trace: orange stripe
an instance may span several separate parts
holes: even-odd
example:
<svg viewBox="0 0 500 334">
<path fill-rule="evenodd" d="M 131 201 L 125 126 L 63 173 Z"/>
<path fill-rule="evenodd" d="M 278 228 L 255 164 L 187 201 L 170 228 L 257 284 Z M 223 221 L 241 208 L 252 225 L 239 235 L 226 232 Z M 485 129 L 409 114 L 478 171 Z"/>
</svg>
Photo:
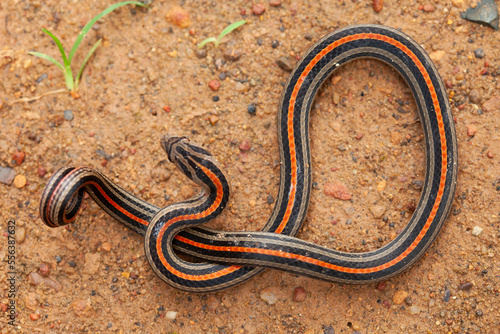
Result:
<svg viewBox="0 0 500 334">
<path fill-rule="evenodd" d="M 213 204 L 206 210 L 200 213 L 178 216 L 170 220 L 163 225 L 158 235 L 156 243 L 156 251 L 164 267 L 171 273 L 183 279 L 194 281 L 203 281 L 217 278 L 231 273 L 242 267 L 240 266 L 230 266 L 216 272 L 204 275 L 192 275 L 179 271 L 171 266 L 167 261 L 163 253 L 161 248 L 163 236 L 167 228 L 178 221 L 184 220 L 199 219 L 207 216 L 214 212 L 219 206 L 222 201 L 223 193 L 223 188 L 221 183 L 217 176 L 204 166 L 200 165 L 199 166 L 203 171 L 211 180 L 216 185 L 217 191 L 217 196 Z"/>
</svg>

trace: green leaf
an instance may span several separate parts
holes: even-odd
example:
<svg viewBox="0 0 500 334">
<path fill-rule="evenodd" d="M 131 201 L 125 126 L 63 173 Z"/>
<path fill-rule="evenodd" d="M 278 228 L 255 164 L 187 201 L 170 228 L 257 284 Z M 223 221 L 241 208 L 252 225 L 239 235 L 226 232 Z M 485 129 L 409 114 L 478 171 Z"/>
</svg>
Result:
<svg viewBox="0 0 500 334">
<path fill-rule="evenodd" d="M 97 21 L 104 16 L 108 14 L 117 8 L 125 5 L 132 4 L 139 5 L 137 6 L 148 7 L 143 3 L 135 1 L 126 1 L 119 3 L 115 4 L 107 8 L 102 12 L 93 18 L 86 24 L 79 34 L 73 46 L 69 55 L 68 60 L 70 63 L 83 39 L 88 32 Z"/>
<path fill-rule="evenodd" d="M 216 42 L 216 41 L 215 37 L 212 37 L 208 38 L 204 40 L 198 44 L 198 48 L 200 49 L 206 45 L 207 44 L 211 42 Z"/>
<path fill-rule="evenodd" d="M 102 41 L 102 38 L 97 41 L 88 53 L 85 58 L 75 79 L 75 90 L 79 89 L 78 88 L 79 81 L 81 77 L 83 70 L 87 62 L 91 56 L 95 51 Z"/>
<path fill-rule="evenodd" d="M 65 72 L 65 70 L 61 63 L 60 63 L 56 60 L 50 56 L 39 52 L 31 51 L 27 53 L 29 54 L 47 60 L 51 62 L 57 66 L 64 72 Z"/>
<path fill-rule="evenodd" d="M 231 24 L 224 29 L 219 36 L 215 42 L 215 46 L 219 46 L 218 45 L 220 41 L 224 36 L 228 34 L 234 30 L 238 28 L 247 22 L 246 20 L 242 20 Z"/>
<path fill-rule="evenodd" d="M 54 41 L 58 47 L 63 59 L 63 62 L 65 66 L 68 66 L 70 63 L 67 58 L 63 47 L 61 43 L 58 38 L 49 31 L 43 28 L 42 27 L 42 31 L 51 37 Z"/>
</svg>

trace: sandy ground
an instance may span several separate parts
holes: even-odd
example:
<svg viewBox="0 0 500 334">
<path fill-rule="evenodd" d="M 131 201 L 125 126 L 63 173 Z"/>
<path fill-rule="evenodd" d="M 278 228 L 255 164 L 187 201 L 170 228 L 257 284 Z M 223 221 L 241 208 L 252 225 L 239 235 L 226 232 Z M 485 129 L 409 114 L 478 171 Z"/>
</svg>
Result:
<svg viewBox="0 0 500 334">
<path fill-rule="evenodd" d="M 500 333 L 499 288 L 500 188 L 499 87 L 500 32 L 461 19 L 459 14 L 473 2 L 466 0 L 443 6 L 439 1 L 386 1 L 381 12 L 375 14 L 370 1 L 285 1 L 277 7 L 262 1 L 265 11 L 261 16 L 252 15 L 252 1 L 154 1 L 149 11 L 124 7 L 103 18 L 85 39 L 74 61 L 79 67 L 89 47 L 102 37 L 103 43 L 84 71 L 78 100 L 65 93 L 48 95 L 30 103 L 13 102 L 20 98 L 37 96 L 65 87 L 61 70 L 46 61 L 27 55 L 24 51 L 37 50 L 59 59 L 56 46 L 39 28 L 45 27 L 56 34 L 68 50 L 84 24 L 113 2 L 109 1 L 13 1 L 0 2 L 0 166 L 11 167 L 28 181 L 24 187 L 0 184 L 1 213 L 0 276 L 1 333 L 450 333 Z M 277 58 L 285 57 L 293 64 L 322 34 L 355 23 L 380 23 L 402 30 L 424 46 L 434 59 L 447 87 L 456 123 L 460 161 L 459 183 L 451 214 L 439 237 L 424 257 L 410 270 L 383 283 L 354 286 L 333 284 L 271 270 L 237 287 L 209 295 L 180 292 L 163 283 L 147 265 L 141 237 L 111 219 L 88 198 L 75 223 L 66 228 L 50 229 L 39 220 L 38 205 L 47 178 L 62 165 L 96 167 L 126 189 L 159 207 L 180 201 L 197 189 L 171 165 L 159 163 L 167 159 L 158 142 L 164 133 L 186 134 L 209 149 L 225 167 L 234 188 L 230 208 L 210 225 L 225 230 L 259 230 L 268 219 L 278 190 L 279 174 L 276 121 L 279 98 L 288 73 L 276 65 Z M 411 91 L 391 68 L 372 60 L 359 60 L 342 68 L 324 85 L 313 107 L 311 126 L 314 187 L 308 216 L 299 237 L 335 249 L 356 252 L 376 249 L 394 238 L 408 222 L 413 204 L 420 196 L 418 185 L 425 173 L 423 137 Z M 196 43 L 209 36 L 216 36 L 226 25 L 246 17 L 250 22 L 226 38 L 218 48 L 208 45 L 205 57 L 198 57 Z M 15 220 L 16 250 L 16 289 L 14 298 L 9 298 L 8 223 Z M 353 201 L 342 201 L 324 195 L 323 188 L 327 182 L 341 182 L 353 194 Z M 181 29 L 164 18 L 174 5 L 180 5 L 190 14 L 191 26 Z M 15 326 L 8 325 L 10 301 L 16 301 Z M 293 302 L 294 290 L 302 286 L 307 295 L 304 301 Z M 28 280 L 37 272 L 49 275 L 48 284 Z M 264 292 L 276 295 L 277 303 L 269 304 L 261 298 Z M 239 61 L 224 60 L 224 53 L 241 52 Z M 249 140 L 251 152 L 242 155 L 238 145 Z M 222 86 L 213 92 L 207 84 L 217 78 Z M 256 106 L 255 116 L 248 113 L 248 105 Z M 178 312 L 174 321 L 169 319 L 169 311 Z M 16 164 L 20 153 L 26 154 L 23 162 Z M 377 218 L 372 209 L 385 211 Z"/>
</svg>

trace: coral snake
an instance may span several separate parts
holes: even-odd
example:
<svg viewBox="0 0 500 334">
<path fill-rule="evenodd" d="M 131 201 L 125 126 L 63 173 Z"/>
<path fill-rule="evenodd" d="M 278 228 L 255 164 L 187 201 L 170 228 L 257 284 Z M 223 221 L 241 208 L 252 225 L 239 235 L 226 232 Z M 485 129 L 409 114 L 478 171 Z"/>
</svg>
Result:
<svg viewBox="0 0 500 334">
<path fill-rule="evenodd" d="M 453 120 L 444 86 L 436 68 L 424 50 L 414 41 L 398 30 L 378 25 L 356 25 L 332 32 L 313 45 L 296 65 L 288 80 L 281 98 L 278 119 L 278 134 L 281 163 L 280 188 L 274 209 L 262 232 L 227 232 L 210 229 L 199 225 L 217 216 L 228 203 L 229 185 L 227 177 L 210 153 L 183 137 L 163 137 L 162 145 L 171 161 L 193 181 L 203 186 L 203 190 L 196 196 L 186 201 L 160 208 L 136 197 L 121 188 L 100 172 L 90 168 L 61 167 L 51 178 L 45 188 L 40 205 L 40 217 L 49 226 L 54 227 L 68 224 L 74 220 L 86 191 L 98 205 L 114 218 L 145 237 L 145 254 L 152 268 L 165 282 L 179 289 L 197 292 L 215 291 L 236 285 L 259 273 L 267 267 L 334 282 L 359 284 L 384 280 L 401 272 L 416 262 L 426 251 L 437 236 L 450 210 L 456 186 L 457 170 L 457 146 Z M 388 244 L 376 250 L 362 253 L 346 253 L 333 250 L 295 238 L 307 212 L 311 189 L 311 165 L 308 130 L 310 109 L 317 91 L 333 71 L 341 65 L 359 58 L 374 58 L 393 66 L 406 81 L 413 92 L 424 133 L 426 150 L 426 175 L 420 200 L 409 222 L 402 232 Z M 174 250 L 200 258 L 205 262 L 188 262 L 177 255 Z"/>
</svg>

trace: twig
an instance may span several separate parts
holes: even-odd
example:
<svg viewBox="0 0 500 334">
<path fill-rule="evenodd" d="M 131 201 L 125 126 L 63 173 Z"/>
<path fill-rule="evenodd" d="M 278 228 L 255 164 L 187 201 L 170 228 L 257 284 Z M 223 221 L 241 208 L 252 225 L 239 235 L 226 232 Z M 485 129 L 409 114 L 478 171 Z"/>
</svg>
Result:
<svg viewBox="0 0 500 334">
<path fill-rule="evenodd" d="M 433 34 L 428 37 L 425 41 L 420 44 L 423 45 L 429 41 L 432 38 L 440 31 L 444 24 L 447 20 L 451 11 L 451 3 L 450 1 L 448 8 L 448 12 L 442 21 L 439 27 L 435 31 Z"/>
<path fill-rule="evenodd" d="M 65 92 L 68 92 L 68 90 L 64 88 L 62 89 L 56 90 L 47 92 L 42 94 L 38 96 L 32 97 L 26 97 L 22 98 L 12 101 L 12 104 L 22 102 L 28 103 L 31 102 L 38 100 L 45 96 L 50 95 L 57 94 Z"/>
</svg>

